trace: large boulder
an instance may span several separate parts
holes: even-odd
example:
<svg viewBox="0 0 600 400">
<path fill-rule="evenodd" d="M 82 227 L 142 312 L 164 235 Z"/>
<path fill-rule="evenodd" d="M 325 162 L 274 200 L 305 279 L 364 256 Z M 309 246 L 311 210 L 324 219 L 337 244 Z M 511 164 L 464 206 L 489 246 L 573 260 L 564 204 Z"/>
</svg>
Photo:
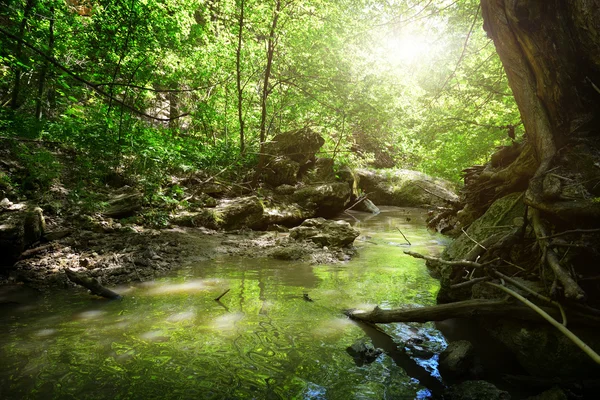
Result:
<svg viewBox="0 0 600 400">
<path fill-rule="evenodd" d="M 289 185 L 296 185 L 298 173 L 300 168 L 300 163 L 288 158 L 279 156 L 280 157 L 275 157 L 268 161 L 264 168 L 263 174 L 265 182 L 272 186 Z"/>
<path fill-rule="evenodd" d="M 317 157 L 314 163 L 308 164 L 306 170 L 302 170 L 299 177 L 303 182 L 308 183 L 314 183 L 331 182 L 336 180 L 336 174 L 334 168 L 334 159 L 331 158 Z"/>
<path fill-rule="evenodd" d="M 294 203 L 290 204 L 284 202 L 276 203 L 272 202 L 265 206 L 263 216 L 261 223 L 261 228 L 268 228 L 269 226 L 280 225 L 289 227 L 296 226 L 306 219 L 313 216 L 313 214 L 310 210 L 306 210 Z"/>
<path fill-rule="evenodd" d="M 184 212 L 173 218 L 171 222 L 176 225 L 182 226 L 199 227 L 201 226 L 212 229 L 222 229 L 231 230 L 249 227 L 250 228 L 261 226 L 263 218 L 264 210 L 262 203 L 256 196 L 238 198 L 221 200 L 215 208 L 205 209 L 195 212 Z"/>
<path fill-rule="evenodd" d="M 323 184 L 306 186 L 296 191 L 293 195 L 293 200 L 303 207 L 309 210 L 314 210 L 315 216 L 328 217 L 332 217 L 344 210 L 348 204 L 351 194 L 351 189 L 346 182 L 334 182 Z"/>
<path fill-rule="evenodd" d="M 44 233 L 45 227 L 45 222 L 41 208 L 37 207 L 29 206 L 25 204 L 13 204 L 4 200 L 3 201 L 5 206 L 3 210 L 0 210 L 0 266 L 9 266 L 13 265 L 21 254 L 26 248 L 40 239 Z"/>
<path fill-rule="evenodd" d="M 310 160 L 314 159 L 315 154 L 325 142 L 321 136 L 309 128 L 306 127 L 301 129 L 287 132 L 276 135 L 271 141 L 265 143 L 264 150 L 266 154 L 277 157 L 284 156 L 300 164 L 303 164 Z"/>
<path fill-rule="evenodd" d="M 381 170 L 377 171 L 365 169 L 358 169 L 356 173 L 359 188 L 376 204 L 404 207 L 416 207 L 441 206 L 449 202 L 458 202 L 458 198 L 451 183 L 442 179 L 431 177 L 421 172 L 401 169 L 393 170 Z"/>
<path fill-rule="evenodd" d="M 551 378 L 562 377 L 567 378 L 572 377 L 593 379 L 600 376 L 600 366 L 594 362 L 568 338 L 549 324 L 538 324 L 506 319 L 489 319 L 483 326 L 492 336 L 513 353 L 521 366 L 531 375 Z M 595 328 L 586 329 L 569 325 L 569 329 L 594 350 L 600 349 L 600 339 Z"/>
<path fill-rule="evenodd" d="M 261 223 L 264 211 L 261 201 L 255 196 L 248 197 L 245 197 L 233 199 L 222 200 L 215 209 L 216 216 L 220 221 L 220 228 L 227 229 L 239 229 L 245 227 L 253 227 Z"/>
<path fill-rule="evenodd" d="M 335 247 L 341 247 L 349 245 L 361 234 L 356 229 L 352 228 L 348 222 L 327 220 L 323 218 L 312 218 L 304 221 L 300 226 L 290 229 L 290 238 L 297 240 L 308 240 L 316 243 L 322 246 Z"/>
<path fill-rule="evenodd" d="M 142 208 L 143 198 L 142 194 L 138 192 L 126 193 L 122 193 L 115 196 L 108 202 L 108 208 L 103 213 L 104 216 L 117 219 L 130 217 L 134 215 Z"/>
</svg>

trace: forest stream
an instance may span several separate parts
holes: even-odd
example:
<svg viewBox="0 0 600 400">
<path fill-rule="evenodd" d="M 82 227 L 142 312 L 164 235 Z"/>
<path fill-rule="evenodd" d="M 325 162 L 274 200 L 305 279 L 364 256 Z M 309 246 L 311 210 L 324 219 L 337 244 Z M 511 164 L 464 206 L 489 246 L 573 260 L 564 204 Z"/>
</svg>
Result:
<svg viewBox="0 0 600 400">
<path fill-rule="evenodd" d="M 355 323 L 342 314 L 345 309 L 434 304 L 439 282 L 429 276 L 423 261 L 403 255 L 403 250 L 409 248 L 420 253 L 436 255 L 442 250 L 441 239 L 426 231 L 424 210 L 387 207 L 378 215 L 355 212 L 345 218 L 362 232 L 355 244 L 359 252 L 350 262 L 334 265 L 318 265 L 262 258 L 223 257 L 181 269 L 170 276 L 152 281 L 113 288 L 124 297 L 120 302 L 91 297 L 80 291 L 64 291 L 42 296 L 31 293 L 10 293 L 20 304 L 0 310 L 1 333 L 0 399 L 84 398 L 89 399 L 158 398 L 162 399 L 195 398 L 342 399 L 427 398 L 440 387 L 436 356 L 445 346 L 445 339 L 432 324 L 389 324 L 380 331 Z M 353 347 L 362 343 L 384 349 L 369 360 L 351 357 Z M 214 299 L 229 289 L 219 302 Z"/>
</svg>

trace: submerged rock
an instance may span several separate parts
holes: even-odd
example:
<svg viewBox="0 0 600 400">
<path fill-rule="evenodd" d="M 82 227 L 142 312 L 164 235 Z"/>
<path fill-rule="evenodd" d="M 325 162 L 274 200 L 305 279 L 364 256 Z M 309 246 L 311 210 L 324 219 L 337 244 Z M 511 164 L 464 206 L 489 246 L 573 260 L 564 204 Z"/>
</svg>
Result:
<svg viewBox="0 0 600 400">
<path fill-rule="evenodd" d="M 352 345 L 346 348 L 346 352 L 354 359 L 355 364 L 359 367 L 373 362 L 384 352 L 380 349 L 376 348 L 366 339 L 362 338 L 353 343 Z"/>
<path fill-rule="evenodd" d="M 341 247 L 351 244 L 360 234 L 356 229 L 352 228 L 348 222 L 342 221 L 333 221 L 322 218 L 306 219 L 300 226 L 290 229 L 290 237 L 296 240 L 309 240 L 322 246 Z"/>
</svg>

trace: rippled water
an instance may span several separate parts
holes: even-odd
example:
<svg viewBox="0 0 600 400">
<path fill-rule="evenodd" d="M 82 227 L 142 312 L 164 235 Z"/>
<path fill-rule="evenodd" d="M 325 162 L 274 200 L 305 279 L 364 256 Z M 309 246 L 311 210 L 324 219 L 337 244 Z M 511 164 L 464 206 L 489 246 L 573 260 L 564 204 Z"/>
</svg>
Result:
<svg viewBox="0 0 600 400">
<path fill-rule="evenodd" d="M 371 328 L 358 325 L 345 317 L 342 310 L 350 308 L 395 307 L 407 304 L 433 305 L 439 283 L 428 276 L 423 262 L 404 255 L 401 250 L 409 248 L 400 230 L 412 244 L 411 250 L 431 254 L 442 250 L 438 239 L 426 231 L 423 211 L 387 208 L 377 217 L 358 212 L 346 217 L 362 232 L 355 246 L 360 250 L 354 260 L 345 264 L 314 266 L 301 263 L 272 260 L 224 258 L 182 269 L 175 276 L 116 289 L 125 295 L 122 301 L 104 301 L 79 292 L 63 292 L 0 311 L 0 399 L 11 399 L 385 399 L 428 398 L 437 383 L 437 357 L 431 353 L 443 348 L 444 340 L 431 324 L 393 324 L 382 328 L 397 341 Z M 372 363 L 355 362 L 346 349 L 360 339 L 386 350 Z M 418 346 L 405 350 L 403 342 L 415 338 L 426 340 Z M 218 303 L 213 299 L 227 289 L 232 289 Z M 305 293 L 314 301 L 310 302 L 302 298 Z"/>
</svg>

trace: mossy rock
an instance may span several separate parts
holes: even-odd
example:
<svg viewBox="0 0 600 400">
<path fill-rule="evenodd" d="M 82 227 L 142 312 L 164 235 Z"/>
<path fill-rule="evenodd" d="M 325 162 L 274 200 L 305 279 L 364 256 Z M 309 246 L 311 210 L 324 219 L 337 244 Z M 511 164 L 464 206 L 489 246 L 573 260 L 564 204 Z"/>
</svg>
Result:
<svg viewBox="0 0 600 400">
<path fill-rule="evenodd" d="M 262 202 L 254 195 L 249 197 L 245 197 L 233 199 L 222 200 L 215 209 L 215 215 L 217 219 L 221 221 L 219 228 L 226 229 L 239 229 L 245 227 L 255 227 L 261 224 L 264 212 L 264 208 Z"/>
<path fill-rule="evenodd" d="M 444 394 L 444 399 L 453 400 L 508 400 L 512 398 L 508 392 L 500 390 L 493 384 L 482 380 L 475 381 L 466 381 L 450 387 Z"/>
<path fill-rule="evenodd" d="M 443 254 L 443 259 L 454 260 L 459 260 L 463 259 L 475 245 L 474 241 L 482 242 L 492 234 L 508 230 L 512 227 L 517 227 L 517 223 L 521 223 L 525 212 L 525 205 L 523 202 L 523 194 L 519 192 L 510 194 L 495 201 L 488 209 L 485 214 L 471 224 L 466 231 L 467 234 L 463 233 L 450 244 L 445 250 Z M 508 227 L 494 229 L 498 226 Z"/>
<path fill-rule="evenodd" d="M 327 220 L 323 218 L 312 218 L 304 221 L 300 226 L 290 229 L 290 238 L 297 240 L 306 240 L 314 242 L 321 246 L 338 247 L 343 247 L 352 244 L 356 238 L 361 234 L 346 221 L 337 221 Z"/>
<path fill-rule="evenodd" d="M 300 164 L 304 164 L 309 160 L 314 159 L 315 154 L 323 145 L 325 141 L 321 136 L 308 127 L 301 129 L 287 132 L 276 135 L 271 141 L 265 143 L 264 150 L 267 154 L 279 157 L 283 156 Z"/>
<path fill-rule="evenodd" d="M 515 355 L 518 362 L 528 373 L 534 376 L 553 378 L 558 377 L 583 379 L 600 377 L 600 366 L 592 361 L 588 356 L 569 339 L 555 328 L 549 325 L 530 323 L 507 319 L 497 320 L 487 319 L 483 326 L 491 335 Z M 600 349 L 600 339 L 595 329 L 582 329 L 575 326 L 568 326 L 571 331 L 593 349 Z"/>
<path fill-rule="evenodd" d="M 385 170 L 374 170 L 360 169 L 355 172 L 358 180 L 358 188 L 364 193 L 368 193 L 369 198 L 377 205 L 388 205 L 402 207 L 424 207 L 445 205 L 448 201 L 457 202 L 459 197 L 455 194 L 453 185 L 449 182 L 442 179 L 431 177 L 421 172 L 401 169 Z"/>
<path fill-rule="evenodd" d="M 266 164 L 263 173 L 263 177 L 266 183 L 272 186 L 287 185 L 294 185 L 297 181 L 297 177 L 300 167 L 299 163 L 291 159 L 284 157 L 275 157 Z"/>
<path fill-rule="evenodd" d="M 309 210 L 314 210 L 315 216 L 328 217 L 332 217 L 343 211 L 349 202 L 351 193 L 350 187 L 345 182 L 334 182 L 317 185 L 312 185 L 304 187 L 296 191 L 293 195 L 293 199 L 302 207 Z"/>
</svg>

